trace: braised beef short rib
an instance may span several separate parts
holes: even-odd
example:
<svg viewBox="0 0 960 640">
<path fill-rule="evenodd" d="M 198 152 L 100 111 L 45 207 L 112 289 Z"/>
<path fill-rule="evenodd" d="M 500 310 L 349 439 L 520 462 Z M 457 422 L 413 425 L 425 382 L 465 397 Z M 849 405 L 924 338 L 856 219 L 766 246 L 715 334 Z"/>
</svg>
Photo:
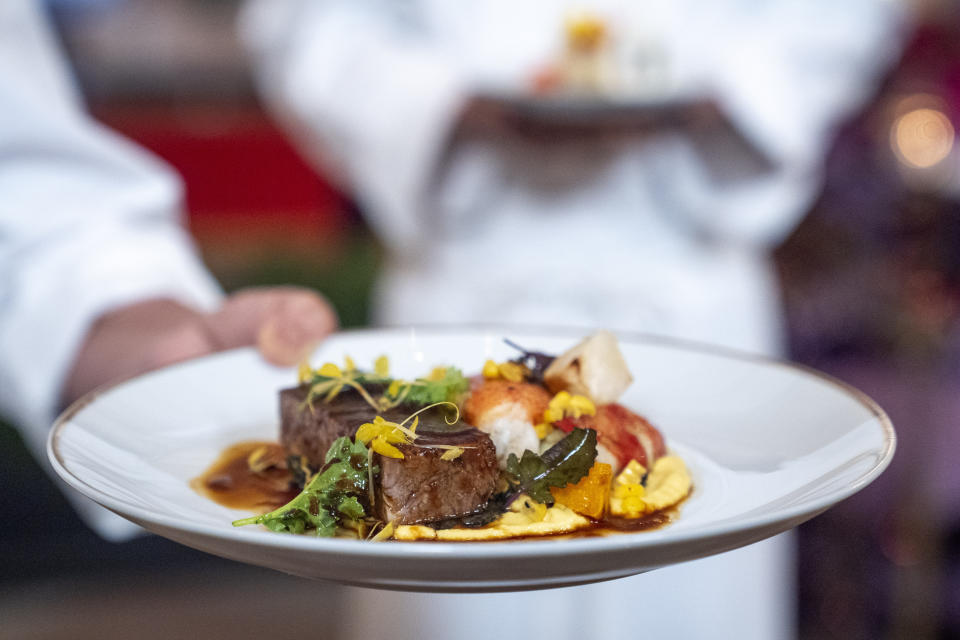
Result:
<svg viewBox="0 0 960 640">
<path fill-rule="evenodd" d="M 385 522 L 394 521 L 398 524 L 427 522 L 470 514 L 485 505 L 495 490 L 499 471 L 495 448 L 489 435 L 461 421 L 459 431 L 440 433 L 428 432 L 423 422 L 417 430 L 419 436 L 414 444 L 397 446 L 405 456 L 400 460 L 376 455 L 381 471 L 375 507 L 378 517 Z M 437 444 L 457 446 L 463 449 L 462 455 L 452 460 L 440 459 L 447 449 L 431 447 Z"/>
<path fill-rule="evenodd" d="M 487 434 L 462 421 L 449 426 L 445 421 L 445 411 L 438 409 L 420 414 L 415 443 L 396 445 L 404 455 L 403 459 L 388 458 L 375 453 L 374 462 L 381 469 L 376 483 L 374 511 L 381 520 L 398 524 L 426 523 L 473 513 L 485 505 L 495 490 L 499 472 L 494 445 Z M 343 436 L 353 437 L 360 424 L 372 421 L 377 412 L 354 391 L 343 390 L 330 404 L 316 398 L 309 407 L 305 403 L 309 388 L 302 386 L 280 391 L 281 442 L 290 454 L 305 457 L 311 466 L 318 468 L 323 465 L 327 450 L 336 439 Z M 418 407 L 398 407 L 381 414 L 387 420 L 401 422 Z M 458 457 L 448 460 L 440 459 L 449 447 L 459 447 L 463 451 Z"/>
</svg>

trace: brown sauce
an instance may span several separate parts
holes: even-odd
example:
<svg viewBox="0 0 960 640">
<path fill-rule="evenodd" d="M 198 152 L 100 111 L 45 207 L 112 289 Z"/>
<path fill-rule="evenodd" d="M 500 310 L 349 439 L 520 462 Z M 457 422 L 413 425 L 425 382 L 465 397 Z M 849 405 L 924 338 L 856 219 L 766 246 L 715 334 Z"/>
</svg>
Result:
<svg viewBox="0 0 960 640">
<path fill-rule="evenodd" d="M 263 513 L 279 508 L 294 498 L 300 491 L 292 484 L 290 472 L 284 467 L 273 467 L 257 472 L 251 470 L 248 460 L 251 454 L 262 447 L 268 447 L 268 455 L 282 461 L 287 454 L 279 443 L 253 441 L 235 444 L 227 448 L 207 471 L 191 482 L 191 487 L 203 495 L 225 507 Z M 626 533 L 659 529 L 675 521 L 679 514 L 681 504 L 637 518 L 624 518 L 612 516 L 571 534 L 552 536 L 520 536 L 513 540 L 534 540 L 546 537 L 565 538 L 599 537 Z"/>
<path fill-rule="evenodd" d="M 679 507 L 681 503 L 672 507 L 636 518 L 625 518 L 613 516 L 608 516 L 604 521 L 597 523 L 595 527 L 584 531 L 585 536 L 601 536 L 632 532 L 653 530 L 661 528 L 675 521 L 679 514 Z"/>
<path fill-rule="evenodd" d="M 300 492 L 291 482 L 291 475 L 285 465 L 271 466 L 258 472 L 251 470 L 248 460 L 251 454 L 263 447 L 267 447 L 267 454 L 284 461 L 286 453 L 278 443 L 252 441 L 238 443 L 227 448 L 213 464 L 200 476 L 191 482 L 192 488 L 215 502 L 229 508 L 248 510 L 258 513 L 266 512 L 282 506 L 294 498 Z"/>
</svg>

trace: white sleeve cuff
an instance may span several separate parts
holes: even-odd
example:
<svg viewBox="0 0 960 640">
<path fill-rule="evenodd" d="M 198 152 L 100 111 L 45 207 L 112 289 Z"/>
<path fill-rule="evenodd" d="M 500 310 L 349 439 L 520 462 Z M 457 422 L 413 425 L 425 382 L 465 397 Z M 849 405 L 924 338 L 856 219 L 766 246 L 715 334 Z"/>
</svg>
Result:
<svg viewBox="0 0 960 640">
<path fill-rule="evenodd" d="M 185 231 L 174 223 L 158 218 L 124 225 L 111 223 L 72 230 L 70 238 L 48 238 L 43 246 L 14 257 L 4 276 L 11 278 L 1 292 L 5 301 L 0 309 L 0 404 L 21 429 L 35 453 L 42 454 L 47 433 L 57 411 L 61 387 L 83 338 L 94 321 L 105 312 L 144 299 L 166 297 L 200 309 L 212 309 L 220 299 L 220 290 L 195 254 Z"/>
<path fill-rule="evenodd" d="M 91 226 L 67 239 L 49 240 L 28 257 L 10 265 L 4 276 L 12 278 L 0 290 L 0 404 L 9 412 L 8 416 L 18 427 L 28 447 L 51 478 L 56 478 L 46 458 L 46 439 L 55 416 L 64 379 L 82 341 L 93 322 L 104 313 L 127 304 L 151 298 L 169 298 L 199 309 L 212 310 L 221 298 L 219 287 L 201 264 L 184 229 L 169 221 L 159 218 L 122 226 L 115 224 Z M 101 536 L 112 541 L 127 540 L 143 530 L 57 482 L 80 516 Z"/>
</svg>

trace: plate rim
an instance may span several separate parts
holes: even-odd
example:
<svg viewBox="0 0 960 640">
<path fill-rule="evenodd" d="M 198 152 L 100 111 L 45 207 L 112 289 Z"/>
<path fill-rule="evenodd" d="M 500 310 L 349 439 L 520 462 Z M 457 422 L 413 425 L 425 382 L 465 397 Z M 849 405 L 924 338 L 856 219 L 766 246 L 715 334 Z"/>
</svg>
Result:
<svg viewBox="0 0 960 640">
<path fill-rule="evenodd" d="M 592 555 L 631 549 L 639 551 L 679 545 L 713 537 L 757 530 L 781 523 L 811 518 L 857 492 L 877 478 L 889 465 L 895 452 L 897 439 L 893 424 L 886 412 L 865 392 L 828 374 L 803 364 L 723 346 L 646 332 L 612 330 L 618 339 L 662 346 L 760 364 L 788 368 L 832 386 L 864 407 L 873 417 L 881 429 L 883 444 L 877 461 L 852 482 L 824 497 L 770 513 L 751 516 L 739 521 L 736 527 L 716 522 L 672 533 L 670 527 L 660 530 L 593 538 L 487 541 L 477 543 L 429 541 L 393 541 L 383 545 L 371 544 L 367 541 L 307 536 L 280 535 L 267 531 L 239 531 L 177 520 L 120 501 L 92 486 L 68 469 L 57 447 L 62 432 L 79 412 L 106 394 L 133 382 L 221 358 L 235 357 L 241 353 L 257 353 L 251 346 L 232 349 L 177 363 L 124 380 L 106 384 L 87 393 L 67 407 L 54 421 L 46 442 L 47 456 L 54 470 L 68 485 L 109 510 L 148 529 L 150 524 L 206 537 L 260 547 L 284 548 L 323 555 L 332 552 L 353 557 L 401 557 L 405 560 L 466 560 L 526 558 L 556 558 L 574 553 Z M 519 333 L 542 337 L 583 337 L 596 330 L 573 327 L 494 323 L 418 324 L 343 329 L 330 336 L 422 332 L 433 334 L 480 333 L 484 332 Z"/>
</svg>

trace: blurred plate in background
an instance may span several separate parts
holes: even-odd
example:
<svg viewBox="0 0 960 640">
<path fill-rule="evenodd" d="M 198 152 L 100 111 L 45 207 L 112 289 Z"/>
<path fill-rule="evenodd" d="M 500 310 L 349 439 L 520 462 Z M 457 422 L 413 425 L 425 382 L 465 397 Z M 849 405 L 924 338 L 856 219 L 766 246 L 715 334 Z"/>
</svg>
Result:
<svg viewBox="0 0 960 640">
<path fill-rule="evenodd" d="M 567 122 L 582 125 L 600 125 L 611 122 L 640 125 L 658 125 L 687 122 L 701 111 L 705 102 L 702 98 L 664 92 L 648 96 L 632 94 L 591 94 L 562 93 L 539 95 L 506 91 L 487 91 L 478 95 L 479 99 L 487 100 L 522 117 L 553 122 Z"/>
</svg>

